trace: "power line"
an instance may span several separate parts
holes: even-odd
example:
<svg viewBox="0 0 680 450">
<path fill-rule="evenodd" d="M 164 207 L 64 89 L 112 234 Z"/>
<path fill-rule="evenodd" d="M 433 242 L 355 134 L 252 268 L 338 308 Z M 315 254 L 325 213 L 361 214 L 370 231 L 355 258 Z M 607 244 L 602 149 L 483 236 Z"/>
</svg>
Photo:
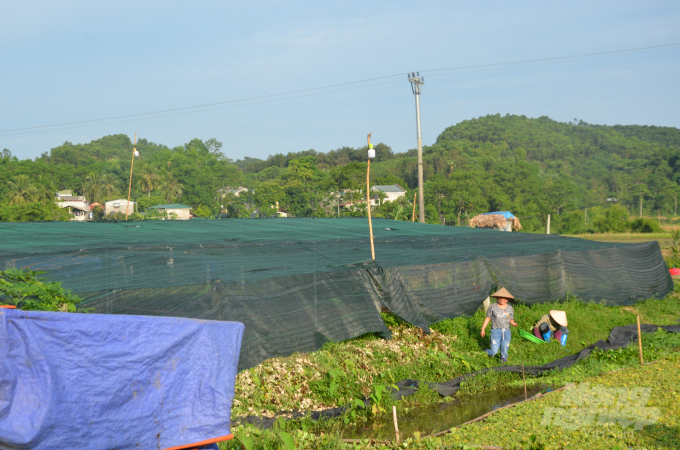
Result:
<svg viewBox="0 0 680 450">
<path fill-rule="evenodd" d="M 567 62 L 584 61 L 609 58 L 623 56 L 647 53 L 675 49 L 680 49 L 680 45 L 675 47 L 659 49 L 645 50 L 621 54 L 607 55 L 591 57 L 584 57 L 568 60 L 552 61 L 530 64 L 517 65 L 509 67 L 487 68 L 476 70 L 472 70 L 453 72 L 438 73 L 428 76 L 432 77 L 472 73 L 501 70 L 515 69 L 529 67 L 565 63 Z"/>
<path fill-rule="evenodd" d="M 545 58 L 530 60 L 517 61 L 513 62 L 498 63 L 479 65 L 456 67 L 426 70 L 422 72 L 432 72 L 452 70 L 459 70 L 495 66 L 519 64 L 539 62 L 561 60 L 584 57 L 622 53 L 652 49 L 659 49 L 665 47 L 675 47 L 680 46 L 680 43 L 673 43 L 669 44 L 665 44 L 653 46 L 641 47 L 619 50 L 591 53 L 576 55 L 559 57 Z"/>
<path fill-rule="evenodd" d="M 140 113 L 77 121 L 46 125 L 0 130 L 1 136 L 6 136 L 78 128 L 139 120 L 144 120 L 230 108 L 292 99 L 353 89 L 397 82 L 401 80 L 370 84 L 351 88 L 330 90 L 326 89 L 378 80 L 403 76 L 403 73 L 395 74 L 306 89 L 226 101 Z M 434 74 L 430 76 L 439 76 L 527 67 L 565 62 L 579 61 L 629 55 L 680 48 L 680 43 L 673 43 L 654 46 L 641 47 L 619 50 L 567 56 L 478 65 L 431 69 L 422 72 L 438 72 L 455 71 L 453 72 Z M 245 102 L 306 92 L 323 91 L 310 94 L 294 96 L 258 102 L 241 103 Z M 233 104 L 234 102 L 239 104 L 219 108 L 201 109 L 212 106 Z M 184 111 L 191 109 L 198 110 L 181 113 L 158 115 L 169 112 Z M 64 127 L 64 125 L 91 124 L 82 126 Z M 138 119 L 111 121 L 117 119 L 125 119 L 134 117 Z M 18 133 L 8 133 L 12 131 L 18 131 Z M 38 129 L 50 128 L 44 131 Z"/>
<path fill-rule="evenodd" d="M 109 120 L 155 114 L 191 109 L 207 107 L 231 103 L 235 103 L 266 98 L 293 94 L 298 93 L 331 88 L 341 86 L 360 83 L 399 76 L 404 74 L 396 74 L 355 81 L 319 87 L 268 95 L 247 98 L 199 105 L 161 110 L 149 112 L 109 117 L 105 118 L 61 123 L 57 124 L 0 130 L 0 133 L 11 131 L 27 130 L 41 128 L 55 127 L 59 126 Z"/>
<path fill-rule="evenodd" d="M 312 93 L 308 94 L 261 101 L 220 107 L 193 111 L 188 111 L 171 114 L 165 114 L 156 116 L 106 122 L 94 124 L 81 125 L 43 130 L 38 130 L 26 131 L 15 133 L 2 134 L 1 136 L 7 136 L 55 131 L 96 126 L 100 125 L 121 123 L 161 118 L 199 113 L 218 110 L 235 108 L 245 106 L 276 102 L 325 94 L 374 86 L 399 82 L 403 80 L 395 80 L 386 82 L 376 83 L 355 87 Z M 128 116 L 120 116 L 123 117 L 130 117 Z M 83 123 L 81 122 L 73 122 L 76 123 Z"/>
</svg>

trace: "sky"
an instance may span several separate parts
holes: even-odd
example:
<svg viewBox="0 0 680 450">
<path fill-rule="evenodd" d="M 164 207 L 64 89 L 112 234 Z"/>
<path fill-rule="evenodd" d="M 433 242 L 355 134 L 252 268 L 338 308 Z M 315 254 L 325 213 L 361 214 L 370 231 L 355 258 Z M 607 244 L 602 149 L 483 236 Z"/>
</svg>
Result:
<svg viewBox="0 0 680 450">
<path fill-rule="evenodd" d="M 680 1 L 467 2 L 439 1 L 236 2 L 232 1 L 0 1 L 0 149 L 7 148 L 20 159 L 33 158 L 65 142 L 84 143 L 110 134 L 125 134 L 174 147 L 195 138 L 220 140 L 226 157 L 236 159 L 312 149 L 324 152 L 344 146 L 362 147 L 371 131 L 373 142 L 383 142 L 399 153 L 416 147 L 415 100 L 405 73 L 419 70 L 425 81 L 420 99 L 423 145 L 431 145 L 444 129 L 462 121 L 489 114 L 547 116 L 564 123 L 576 119 L 598 124 L 630 124 L 680 127 L 680 46 L 529 64 L 437 71 L 442 69 L 551 58 L 680 43 Z M 379 79 L 318 90 L 307 90 L 375 78 Z M 132 116 L 166 109 L 172 112 Z M 218 103 L 208 108 L 178 109 Z"/>
</svg>

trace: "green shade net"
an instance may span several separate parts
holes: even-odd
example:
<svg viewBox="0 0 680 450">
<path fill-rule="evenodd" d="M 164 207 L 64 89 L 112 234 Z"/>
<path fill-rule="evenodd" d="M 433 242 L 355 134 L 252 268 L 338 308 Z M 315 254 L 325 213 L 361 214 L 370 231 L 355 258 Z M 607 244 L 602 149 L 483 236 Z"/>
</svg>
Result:
<svg viewBox="0 0 680 450">
<path fill-rule="evenodd" d="M 610 304 L 629 304 L 640 299 L 664 296 L 674 288 L 657 242 L 626 244 L 594 242 L 576 238 L 453 227 L 374 219 L 376 262 L 371 262 L 367 219 L 285 219 L 160 221 L 108 223 L 0 223 L 0 257 L 6 268 L 13 267 L 45 271 L 47 276 L 85 299 L 81 306 L 97 313 L 171 316 L 240 321 L 246 325 L 239 368 L 244 370 L 272 357 L 315 350 L 327 341 L 339 341 L 374 331 L 390 337 L 379 313 L 384 306 L 407 321 L 427 330 L 429 325 L 440 320 L 473 313 L 494 288 L 502 286 L 527 303 L 560 299 L 569 294 Z"/>
</svg>

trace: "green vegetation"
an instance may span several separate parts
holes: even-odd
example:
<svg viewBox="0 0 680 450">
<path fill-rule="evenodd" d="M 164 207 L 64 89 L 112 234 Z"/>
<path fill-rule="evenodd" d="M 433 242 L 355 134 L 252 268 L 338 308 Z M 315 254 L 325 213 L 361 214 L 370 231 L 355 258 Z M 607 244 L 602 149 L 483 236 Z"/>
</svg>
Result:
<svg viewBox="0 0 680 450">
<path fill-rule="evenodd" d="M 276 411 L 315 410 L 351 403 L 353 408 L 341 418 L 317 422 L 306 419 L 285 421 L 283 413 L 270 431 L 261 431 L 249 426 L 235 428 L 236 441 L 220 445 L 227 450 L 243 444 L 247 449 L 290 448 L 281 438 L 282 432 L 292 438 L 297 448 L 411 448 L 426 449 L 467 448 L 471 445 L 504 445 L 510 448 L 581 448 L 576 443 L 586 438 L 598 448 L 624 448 L 634 445 L 649 446 L 653 441 L 662 448 L 677 448 L 677 387 L 677 377 L 680 373 L 680 335 L 661 331 L 643 335 L 643 348 L 646 362 L 671 358 L 654 365 L 639 366 L 637 345 L 615 351 L 596 351 L 587 359 L 564 371 L 526 380 L 528 385 L 561 384 L 588 382 L 614 387 L 653 387 L 650 406 L 661 408 L 662 414 L 658 424 L 633 434 L 616 426 L 578 431 L 540 427 L 544 407 L 559 405 L 560 393 L 495 414 L 483 422 L 465 426 L 439 438 L 410 438 L 398 445 L 392 442 L 368 441 L 353 444 L 341 442 L 342 432 L 348 425 L 363 426 L 375 419 L 389 423 L 393 403 L 400 415 L 415 408 L 444 401 L 431 389 L 423 389 L 414 395 L 396 402 L 384 394 L 386 387 L 403 378 L 431 381 L 443 381 L 474 370 L 499 364 L 498 359 L 487 357 L 483 351 L 489 344 L 478 335 L 483 316 L 481 311 L 471 317 L 446 320 L 435 325 L 429 336 L 389 315 L 385 319 L 395 335 L 389 342 L 369 334 L 343 343 L 329 343 L 319 352 L 269 360 L 257 367 L 239 374 L 232 418 L 251 414 L 276 418 Z M 547 310 L 557 308 L 567 310 L 570 322 L 570 336 L 566 350 L 555 342 L 539 346 L 513 335 L 510 356 L 510 364 L 539 365 L 574 352 L 599 339 L 606 339 L 612 327 L 634 323 L 638 314 L 644 323 L 674 324 L 680 312 L 680 299 L 677 293 L 664 299 L 639 302 L 633 306 L 611 307 L 571 300 L 561 303 L 516 307 L 516 317 L 522 328 L 527 329 Z M 491 372 L 465 382 L 458 395 L 479 395 L 502 386 L 522 386 L 522 377 L 518 374 Z M 370 397 L 377 407 L 367 409 L 356 400 Z M 615 376 L 600 375 L 626 368 Z M 431 430 L 423 430 L 423 436 Z"/>
<path fill-rule="evenodd" d="M 603 375 L 582 379 L 594 385 L 611 388 L 651 388 L 651 395 L 647 406 L 657 408 L 661 412 L 658 422 L 639 431 L 631 427 L 624 428 L 619 425 L 600 426 L 594 425 L 574 427 L 545 426 L 541 424 L 546 408 L 560 408 L 563 393 L 558 393 L 499 412 L 491 416 L 483 422 L 463 426 L 445 437 L 441 442 L 446 444 L 485 445 L 508 446 L 518 448 L 531 444 L 536 448 L 547 449 L 580 448 L 604 448 L 608 449 L 643 448 L 677 449 L 680 445 L 680 437 L 678 431 L 680 412 L 680 401 L 677 381 L 680 374 L 680 357 L 675 353 L 666 359 L 643 366 L 635 365 L 611 376 Z"/>
<path fill-rule="evenodd" d="M 256 367 L 240 373 L 237 378 L 233 417 L 252 415 L 276 418 L 279 411 L 318 410 L 349 404 L 355 405 L 342 419 L 318 423 L 299 421 L 286 422 L 286 430 L 290 432 L 303 429 L 326 433 L 347 425 L 359 425 L 375 417 L 391 413 L 392 399 L 382 394 L 386 387 L 406 378 L 438 382 L 500 363 L 497 358 L 490 358 L 482 351 L 488 347 L 488 339 L 480 338 L 479 333 L 484 314 L 480 309 L 474 316 L 446 320 L 432 326 L 432 334 L 428 335 L 390 315 L 386 315 L 386 322 L 393 332 L 393 338 L 388 341 L 371 334 L 340 343 L 328 343 L 320 351 L 269 360 Z M 521 328 L 529 330 L 540 316 L 550 309 L 561 309 L 567 312 L 570 323 L 570 333 L 566 348 L 555 342 L 545 345 L 538 345 L 522 339 L 514 332 L 509 357 L 509 364 L 541 365 L 579 350 L 600 339 L 606 339 L 613 327 L 635 323 L 638 313 L 643 322 L 662 325 L 675 323 L 680 312 L 680 298 L 676 293 L 661 300 L 648 300 L 631 306 L 613 307 L 571 300 L 528 307 L 520 304 L 515 307 L 516 318 Z M 617 352 L 595 352 L 593 356 L 562 372 L 554 372 L 539 378 L 528 378 L 528 384 L 561 384 L 578 381 L 606 372 L 638 364 L 635 346 Z M 464 383 L 459 395 L 474 394 L 522 383 L 521 375 L 492 372 Z M 658 332 L 652 335 L 645 335 L 643 341 L 648 360 L 660 358 L 680 349 L 680 335 Z M 396 403 L 400 412 L 443 400 L 433 390 L 423 390 Z M 355 400 L 371 396 L 378 397 L 377 409 L 363 409 Z"/>
<path fill-rule="evenodd" d="M 680 175 L 680 129 L 642 126 L 600 126 L 581 122 L 562 123 L 543 117 L 534 120 L 524 116 L 492 115 L 462 122 L 443 131 L 434 144 L 424 148 L 427 222 L 461 225 L 478 213 L 496 210 L 510 210 L 521 220 L 526 232 L 545 230 L 547 214 L 551 214 L 551 232 L 565 234 L 597 232 L 655 232 L 662 217 L 669 224 L 676 213 L 677 180 Z M 250 217 L 256 210 L 260 216 L 275 216 L 277 203 L 292 217 L 362 216 L 366 212 L 361 202 L 365 195 L 366 149 L 344 147 L 324 153 L 311 150 L 285 154 L 277 153 L 264 160 L 248 157 L 234 162 L 224 155 L 220 141 L 195 139 L 182 146 L 171 148 L 140 139 L 137 145 L 140 155 L 133 179 L 133 198 L 140 202 L 140 211 L 153 204 L 178 202 L 202 209 L 202 217 L 212 217 L 226 210 L 231 217 Z M 18 161 L 6 150 L 0 160 L 0 202 L 19 205 L 34 202 L 45 202 L 56 189 L 72 189 L 98 202 L 118 196 L 127 191 L 132 145 L 127 135 L 114 135 L 84 144 L 65 143 L 33 160 Z M 410 220 L 417 177 L 415 149 L 399 154 L 383 143 L 376 145 L 377 157 L 371 168 L 372 184 L 399 184 L 407 190 L 406 198 L 376 208 L 375 215 L 398 220 Z M 242 186 L 250 189 L 239 196 L 217 194 L 220 188 Z M 640 216 L 640 204 L 645 219 L 630 221 L 631 216 Z M 13 220 L 11 216 L 3 215 L 1 220 Z"/>
<path fill-rule="evenodd" d="M 48 221 L 66 221 L 70 220 L 71 216 L 67 210 L 60 208 L 53 202 L 45 203 L 36 203 L 38 202 L 19 205 L 4 205 L 0 204 L 0 222 L 25 222 Z"/>
<path fill-rule="evenodd" d="M 0 304 L 7 304 L 14 305 L 23 310 L 57 311 L 66 312 L 75 312 L 77 304 L 81 301 L 79 297 L 62 288 L 60 282 L 50 282 L 38 276 L 45 273 L 28 269 L 8 269 L 0 272 Z"/>
</svg>

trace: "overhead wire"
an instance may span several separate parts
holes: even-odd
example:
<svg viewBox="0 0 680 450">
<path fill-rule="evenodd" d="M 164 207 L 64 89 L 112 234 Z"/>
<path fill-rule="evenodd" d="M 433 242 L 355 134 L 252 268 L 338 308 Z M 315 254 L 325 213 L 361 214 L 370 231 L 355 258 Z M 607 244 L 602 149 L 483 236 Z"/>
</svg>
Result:
<svg viewBox="0 0 680 450">
<path fill-rule="evenodd" d="M 25 131 L 16 133 L 1 134 L 0 136 L 7 136 L 23 134 L 29 134 L 62 130 L 89 127 L 108 124 L 131 122 L 183 115 L 194 114 L 210 111 L 233 108 L 252 105 L 275 102 L 324 94 L 329 93 L 356 89 L 398 82 L 402 80 L 394 80 L 385 82 L 377 83 L 366 85 L 321 92 L 312 93 L 291 97 L 287 97 L 240 104 L 207 109 L 203 109 L 196 111 L 188 111 L 171 114 L 167 114 L 149 117 L 145 117 L 93 124 L 81 125 L 70 127 L 65 127 L 53 129 Z"/>
<path fill-rule="evenodd" d="M 185 107 L 173 108 L 148 112 L 107 117 L 105 118 L 66 122 L 55 124 L 0 130 L 0 136 L 8 136 L 41 132 L 55 131 L 159 118 L 198 113 L 287 100 L 342 91 L 398 82 L 402 80 L 395 80 L 378 83 L 365 84 L 349 88 L 327 90 L 336 87 L 345 86 L 396 77 L 402 77 L 405 73 L 399 73 L 336 84 L 281 93 L 265 95 Z M 577 61 L 600 59 L 666 50 L 679 49 L 680 43 L 667 44 L 610 51 L 567 56 L 478 65 L 422 70 L 423 74 L 434 72 L 446 72 L 433 74 L 427 76 L 440 76 L 510 69 Z M 290 95 L 311 91 L 322 91 L 301 95 Z M 227 105 L 215 108 L 209 108 L 209 106 Z M 250 100 L 271 99 L 255 102 Z M 178 112 L 174 114 L 163 114 L 169 112 Z M 66 127 L 65 125 L 80 125 Z M 271 97 L 284 97 L 273 99 Z"/>
</svg>

